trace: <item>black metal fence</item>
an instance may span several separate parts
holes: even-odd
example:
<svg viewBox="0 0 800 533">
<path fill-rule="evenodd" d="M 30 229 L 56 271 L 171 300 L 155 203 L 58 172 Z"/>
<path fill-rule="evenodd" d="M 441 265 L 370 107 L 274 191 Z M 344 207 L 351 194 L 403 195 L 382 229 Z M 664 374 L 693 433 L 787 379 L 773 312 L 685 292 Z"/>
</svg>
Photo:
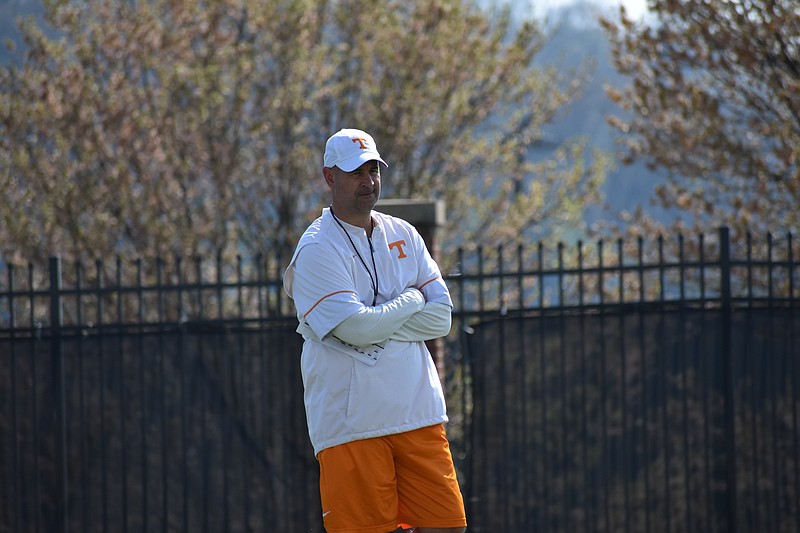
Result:
<svg viewBox="0 0 800 533">
<path fill-rule="evenodd" d="M 55 258 L 43 276 L 32 266 L 23 269 L 7 268 L 6 285 L 0 293 L 4 321 L 0 341 L 0 531 L 308 531 L 320 529 L 316 466 L 305 429 L 298 361 L 301 342 L 278 281 L 277 266 L 258 258 L 250 265 L 238 260 L 232 267 L 219 258 L 215 261 L 157 261 L 150 271 L 143 262 L 83 265 L 79 263 L 66 268 Z"/>
<path fill-rule="evenodd" d="M 456 303 L 453 334 L 445 341 L 446 385 L 451 422 L 448 428 L 467 504 L 471 531 L 796 531 L 800 525 L 799 378 L 800 276 L 791 235 L 750 239 L 733 245 L 725 228 L 709 236 L 577 246 L 497 248 L 463 251 L 447 281 Z M 291 306 L 280 290 L 280 260 L 226 261 L 219 257 L 211 261 L 163 261 L 65 266 L 53 258 L 47 271 L 7 266 L 0 287 L 0 531 L 321 531 L 316 466 L 306 435 L 298 361 L 300 343 Z"/>
<path fill-rule="evenodd" d="M 460 341 L 464 375 L 457 381 L 468 383 L 462 406 L 467 414 L 462 456 L 472 531 L 705 531 L 796 531 L 800 525 L 800 421 L 798 417 L 800 390 L 800 299 L 797 294 L 800 275 L 790 235 L 732 244 L 725 228 L 707 239 L 622 243 L 551 250 L 481 250 L 461 260 L 462 270 L 451 282 L 464 328 Z"/>
</svg>

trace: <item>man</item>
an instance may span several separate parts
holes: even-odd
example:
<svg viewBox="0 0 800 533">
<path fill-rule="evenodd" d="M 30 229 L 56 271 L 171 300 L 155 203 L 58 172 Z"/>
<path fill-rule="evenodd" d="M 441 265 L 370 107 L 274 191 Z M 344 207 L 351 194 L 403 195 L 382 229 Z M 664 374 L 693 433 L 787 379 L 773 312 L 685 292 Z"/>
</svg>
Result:
<svg viewBox="0 0 800 533">
<path fill-rule="evenodd" d="M 309 435 L 320 466 L 320 490 L 324 524 L 328 533 L 385 533 L 413 526 L 415 532 L 464 532 L 466 524 L 464 507 L 443 426 L 447 419 L 444 397 L 437 371 L 424 342 L 449 333 L 452 304 L 449 292 L 419 233 L 408 222 L 372 210 L 380 196 L 380 164 L 385 165 L 371 136 L 362 130 L 342 129 L 327 140 L 322 173 L 333 201 L 302 235 L 284 278 L 284 289 L 295 302 L 299 323 L 297 331 L 304 337 L 301 365 Z"/>
</svg>

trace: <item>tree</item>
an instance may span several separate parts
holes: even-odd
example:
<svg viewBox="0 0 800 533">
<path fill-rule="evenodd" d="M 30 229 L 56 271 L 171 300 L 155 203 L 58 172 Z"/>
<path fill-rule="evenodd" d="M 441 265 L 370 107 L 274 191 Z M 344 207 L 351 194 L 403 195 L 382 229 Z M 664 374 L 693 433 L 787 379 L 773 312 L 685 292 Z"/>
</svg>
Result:
<svg viewBox="0 0 800 533">
<path fill-rule="evenodd" d="M 443 198 L 447 202 L 449 223 L 442 248 L 473 242 L 475 236 L 512 239 L 524 232 L 553 232 L 578 226 L 584 206 L 597 200 L 605 160 L 587 166 L 577 142 L 560 147 L 551 161 L 531 162 L 527 151 L 541 139 L 540 128 L 580 91 L 582 74 L 567 79 L 555 69 L 535 69 L 532 61 L 545 39 L 534 23 L 513 24 L 507 12 L 492 15 L 463 0 L 392 1 L 379 3 L 338 0 L 180 2 L 168 0 L 142 2 L 46 0 L 46 28 L 29 19 L 20 26 L 24 39 L 18 62 L 0 71 L 0 181 L 8 202 L 1 207 L 0 257 L 37 260 L 56 253 L 66 258 L 101 257 L 116 253 L 130 256 L 193 255 L 222 250 L 226 253 L 290 252 L 299 231 L 316 215 L 327 196 L 321 176 L 321 152 L 328 135 L 341 127 L 359 127 L 371 131 L 391 167 L 384 175 L 384 197 Z"/>
<path fill-rule="evenodd" d="M 610 119 L 623 134 L 628 162 L 642 158 L 653 168 L 665 169 L 669 176 L 657 190 L 657 200 L 663 207 L 681 209 L 697 227 L 706 229 L 714 225 L 729 225 L 737 236 L 743 237 L 747 231 L 800 230 L 800 37 L 800 9 L 794 0 L 651 0 L 649 4 L 652 24 L 630 20 L 622 8 L 619 21 L 602 20 L 610 38 L 615 67 L 633 81 L 625 90 L 609 90 L 611 96 L 627 115 Z"/>
</svg>

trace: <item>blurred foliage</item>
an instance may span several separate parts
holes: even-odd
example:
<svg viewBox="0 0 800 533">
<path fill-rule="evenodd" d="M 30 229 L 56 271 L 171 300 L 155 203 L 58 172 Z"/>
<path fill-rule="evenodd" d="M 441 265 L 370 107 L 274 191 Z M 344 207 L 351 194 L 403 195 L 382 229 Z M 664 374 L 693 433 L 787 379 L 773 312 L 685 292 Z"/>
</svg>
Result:
<svg viewBox="0 0 800 533">
<path fill-rule="evenodd" d="M 542 139 L 541 128 L 580 93 L 589 72 L 534 67 L 534 58 L 547 38 L 534 23 L 513 21 L 507 11 L 484 11 L 464 0 L 357 2 L 350 0 L 222 0 L 214 2 L 46 0 L 44 25 L 31 19 L 21 22 L 22 42 L 10 67 L 0 68 L 0 182 L 7 201 L 0 205 L 0 255 L 9 261 L 40 260 L 57 253 L 66 259 L 171 255 L 289 253 L 299 233 L 329 199 L 320 170 L 325 139 L 341 127 L 359 127 L 372 133 L 390 167 L 383 176 L 384 197 L 446 200 L 448 224 L 440 239 L 443 253 L 476 242 L 548 237 L 580 229 L 584 207 L 597 201 L 608 163 L 601 153 L 588 163 L 580 140 L 557 147 L 551 160 L 533 162 L 528 153 Z"/>
<path fill-rule="evenodd" d="M 625 115 L 610 120 L 624 135 L 627 161 L 646 160 L 651 167 L 668 171 L 668 180 L 657 189 L 657 204 L 681 212 L 681 225 L 705 229 L 723 225 L 731 227 L 735 238 L 744 239 L 749 232 L 800 231 L 800 43 L 800 8 L 795 0 L 746 0 L 710 2 L 706 0 L 649 0 L 650 18 L 635 23 L 622 8 L 618 21 L 602 20 L 612 44 L 612 54 L 617 70 L 632 80 L 628 88 L 608 91 Z M 638 229 L 654 225 L 638 212 Z"/>
</svg>

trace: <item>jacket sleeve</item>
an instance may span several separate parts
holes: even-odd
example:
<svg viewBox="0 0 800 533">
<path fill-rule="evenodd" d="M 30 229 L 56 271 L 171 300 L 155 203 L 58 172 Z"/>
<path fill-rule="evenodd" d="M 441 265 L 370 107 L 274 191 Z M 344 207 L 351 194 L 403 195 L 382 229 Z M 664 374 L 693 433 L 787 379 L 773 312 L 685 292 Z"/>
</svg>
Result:
<svg viewBox="0 0 800 533">
<path fill-rule="evenodd" d="M 417 312 L 394 333 L 389 338 L 400 341 L 413 342 L 430 340 L 444 336 L 448 334 L 450 330 L 452 321 L 451 314 L 451 307 L 445 303 L 437 302 L 428 302 L 421 311 Z"/>
<path fill-rule="evenodd" d="M 408 288 L 402 294 L 390 301 L 374 307 L 364 306 L 358 311 L 347 318 L 332 330 L 331 334 L 339 340 L 355 346 L 366 346 L 386 341 L 414 315 L 425 307 L 425 300 L 420 291 L 414 288 Z"/>
</svg>

